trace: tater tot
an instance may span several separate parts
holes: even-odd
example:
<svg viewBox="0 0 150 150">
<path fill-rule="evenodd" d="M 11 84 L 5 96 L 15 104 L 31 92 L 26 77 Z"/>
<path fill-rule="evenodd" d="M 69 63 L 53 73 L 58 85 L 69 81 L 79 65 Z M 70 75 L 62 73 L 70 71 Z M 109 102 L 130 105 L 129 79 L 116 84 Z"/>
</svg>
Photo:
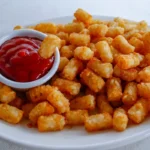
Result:
<svg viewBox="0 0 150 150">
<path fill-rule="evenodd" d="M 25 118 L 29 118 L 29 114 L 33 108 L 34 108 L 36 104 L 34 103 L 26 103 L 28 104 L 24 104 L 22 107 L 22 111 L 23 109 L 24 114 L 23 114 Z"/>
<path fill-rule="evenodd" d="M 148 27 L 148 25 L 146 21 L 143 20 L 139 22 L 138 23 L 136 27 L 138 30 L 147 31 Z"/>
<path fill-rule="evenodd" d="M 80 8 L 79 9 L 78 8 L 74 14 L 75 18 L 80 21 L 86 24 L 88 24 L 92 22 L 92 16 L 84 10 Z"/>
<path fill-rule="evenodd" d="M 134 82 L 129 82 L 125 87 L 122 98 L 122 100 L 125 105 L 132 105 L 136 102 L 137 98 L 137 84 Z"/>
<path fill-rule="evenodd" d="M 98 96 L 96 100 L 97 106 L 98 107 L 100 112 L 102 113 L 106 112 L 110 114 L 113 114 L 113 109 L 111 105 L 109 103 L 105 95 L 102 94 Z"/>
<path fill-rule="evenodd" d="M 141 99 L 137 101 L 128 111 L 128 115 L 130 119 L 131 120 L 135 123 L 141 123 L 145 118 L 148 112 L 148 106 L 147 105 L 148 103 L 146 99 Z"/>
<path fill-rule="evenodd" d="M 85 46 L 80 46 L 82 47 L 77 47 L 74 51 L 74 57 L 79 59 L 82 60 L 89 60 L 94 56 L 94 52 L 89 48 Z"/>
<path fill-rule="evenodd" d="M 113 75 L 122 79 L 123 80 L 128 81 L 132 81 L 136 79 L 138 74 L 138 70 L 134 68 L 128 69 L 127 70 L 121 69 L 116 65 L 115 66 L 113 70 Z"/>
<path fill-rule="evenodd" d="M 111 63 L 103 63 L 98 59 L 94 57 L 88 62 L 87 67 L 93 71 L 100 76 L 105 78 L 109 78 L 112 77 L 113 71 L 113 67 Z"/>
<path fill-rule="evenodd" d="M 129 43 L 135 47 L 135 52 L 138 52 L 142 54 L 143 48 L 144 48 L 144 44 L 143 41 L 142 41 L 135 37 L 131 37 L 133 38 L 130 38 Z"/>
<path fill-rule="evenodd" d="M 150 98 L 150 83 L 148 82 L 146 83 L 142 82 L 139 84 L 137 84 L 137 87 L 139 96 L 143 97 L 144 98 Z"/>
<path fill-rule="evenodd" d="M 32 101 L 33 102 L 40 102 L 47 99 L 48 94 L 49 96 L 50 90 L 52 87 L 49 85 L 41 85 L 43 86 L 39 86 L 31 89 L 27 92 L 27 95 L 28 99 Z"/>
<path fill-rule="evenodd" d="M 120 27 L 109 27 L 107 33 L 106 32 L 106 37 L 110 37 L 114 38 L 119 35 L 123 35 L 124 33 L 124 28 Z"/>
<path fill-rule="evenodd" d="M 143 38 L 144 46 L 144 50 L 142 50 L 146 53 L 150 53 L 150 32 L 148 32 L 144 34 Z"/>
<path fill-rule="evenodd" d="M 128 41 L 121 35 L 119 35 L 116 37 L 115 38 L 113 41 L 112 45 L 122 53 L 124 54 L 128 54 L 132 52 L 134 52 L 135 48 L 135 47 L 128 43 Z"/>
<path fill-rule="evenodd" d="M 82 34 L 87 34 L 88 35 L 89 34 L 89 30 L 85 28 L 79 33 Z"/>
<path fill-rule="evenodd" d="M 60 50 L 60 55 L 61 57 L 65 57 L 69 59 L 73 57 L 73 50 L 76 48 L 72 45 L 65 45 L 67 46 L 63 46 Z"/>
<path fill-rule="evenodd" d="M 70 108 L 73 109 L 82 109 L 85 110 L 83 109 L 91 110 L 95 109 L 95 97 L 92 95 L 86 95 L 84 96 L 78 97 L 70 101 Z"/>
<path fill-rule="evenodd" d="M 107 42 L 105 41 L 101 41 L 97 43 L 96 44 L 97 52 L 99 56 L 99 58 L 101 58 L 103 62 L 110 62 L 110 64 L 113 60 L 113 56 L 110 48 Z"/>
<path fill-rule="evenodd" d="M 134 37 L 140 40 L 142 40 L 143 36 L 143 34 L 138 32 L 137 32 L 133 34 L 131 38 Z"/>
<path fill-rule="evenodd" d="M 64 32 L 60 32 L 56 34 L 61 40 L 65 40 L 67 44 L 69 41 L 69 34 Z"/>
<path fill-rule="evenodd" d="M 124 36 L 128 41 L 134 34 L 139 33 L 140 32 L 136 29 L 132 29 L 134 30 L 131 30 L 125 33 Z"/>
<path fill-rule="evenodd" d="M 60 32 L 64 32 L 64 25 L 62 24 L 57 24 L 57 32 L 59 33 Z"/>
<path fill-rule="evenodd" d="M 94 52 L 94 56 L 97 50 L 96 47 L 94 43 L 91 43 L 87 46 Z"/>
<path fill-rule="evenodd" d="M 56 49 L 56 47 L 60 48 L 61 46 L 61 42 L 60 38 L 56 37 L 58 36 L 52 35 L 48 35 L 43 41 L 40 48 L 38 52 L 39 52 L 40 56 L 46 59 L 46 58 L 50 58 L 54 53 Z"/>
<path fill-rule="evenodd" d="M 118 67 L 122 69 L 128 69 L 133 68 L 138 66 L 142 60 L 141 57 L 143 56 L 138 53 L 134 53 L 136 52 L 132 53 L 131 53 L 127 55 L 123 54 L 120 54 L 117 58 L 116 62 Z"/>
<path fill-rule="evenodd" d="M 90 42 L 90 35 L 84 34 L 75 33 L 71 33 L 69 37 L 69 40 L 72 45 L 79 46 L 87 46 Z"/>
<path fill-rule="evenodd" d="M 108 129 L 112 127 L 112 116 L 108 113 L 105 112 L 105 113 L 98 114 L 87 117 L 85 123 L 85 129 L 90 132 L 95 131 L 103 130 L 104 129 Z"/>
<path fill-rule="evenodd" d="M 113 38 L 109 37 L 92 37 L 91 40 L 92 43 L 96 43 L 100 41 L 106 41 L 110 46 L 112 44 Z"/>
<path fill-rule="evenodd" d="M 41 32 L 47 33 L 56 34 L 57 32 L 57 26 L 53 23 L 39 23 L 41 24 L 37 24 L 35 27 L 35 30 L 37 30 Z"/>
<path fill-rule="evenodd" d="M 77 22 L 79 23 L 72 22 L 74 23 L 69 23 L 64 26 L 64 30 L 66 33 L 70 33 L 69 34 L 74 32 L 77 33 L 81 32 L 84 28 L 84 24 L 81 22 Z"/>
<path fill-rule="evenodd" d="M 38 118 L 43 115 L 49 115 L 53 113 L 54 113 L 54 109 L 53 106 L 52 106 L 47 102 L 43 102 L 39 103 L 30 111 L 29 116 L 29 120 L 35 125 L 36 125 Z"/>
<path fill-rule="evenodd" d="M 97 19 L 92 19 L 91 25 L 94 24 L 103 24 L 107 25 L 108 23 L 108 22 L 103 20 Z"/>
<path fill-rule="evenodd" d="M 64 68 L 61 74 L 62 77 L 69 80 L 74 80 L 77 74 L 81 72 L 83 69 L 83 63 L 79 60 L 75 58 L 72 58 Z"/>
<path fill-rule="evenodd" d="M 114 27 L 112 28 L 118 27 L 118 23 L 114 21 L 108 21 L 107 26 L 110 27 Z"/>
<path fill-rule="evenodd" d="M 18 25 L 16 26 L 15 26 L 13 30 L 18 30 L 24 28 L 22 26 Z"/>
<path fill-rule="evenodd" d="M 83 70 L 83 71 L 80 75 L 81 78 L 84 82 L 92 91 L 97 92 L 98 92 L 104 87 L 105 83 L 103 79 L 99 76 L 98 76 L 89 69 L 87 69 Z"/>
<path fill-rule="evenodd" d="M 77 95 L 79 93 L 81 86 L 81 84 L 77 82 L 73 81 L 66 80 L 64 79 L 58 78 L 53 82 L 53 86 L 59 87 L 58 88 L 61 92 L 68 93 L 72 95 Z"/>
<path fill-rule="evenodd" d="M 110 46 L 112 44 L 113 40 L 113 38 L 109 37 L 102 37 L 98 39 L 101 41 L 106 41 Z M 98 42 L 99 42 L 99 41 L 98 40 Z"/>
<path fill-rule="evenodd" d="M 88 28 L 89 31 L 91 36 L 102 37 L 104 37 L 106 34 L 108 30 L 108 29 L 107 25 L 101 24 L 92 24 L 94 25 L 90 25 Z"/>
<path fill-rule="evenodd" d="M 121 80 L 118 78 L 113 77 L 113 78 L 108 79 L 106 83 L 107 89 L 107 96 L 109 101 L 119 101 L 121 99 L 122 95 L 122 91 Z"/>
<path fill-rule="evenodd" d="M 23 116 L 23 111 L 15 107 L 11 106 L 7 104 L 0 104 L 0 119 L 1 119 L 10 123 L 15 124 L 16 124 L 20 122 Z"/>
<path fill-rule="evenodd" d="M 113 63 L 116 64 L 117 57 L 120 53 L 117 49 L 112 46 L 110 46 L 111 51 L 113 56 Z"/>
<path fill-rule="evenodd" d="M 58 131 L 63 129 L 65 125 L 65 117 L 61 115 L 57 114 L 53 114 L 49 116 L 40 116 L 38 119 L 38 124 L 37 122 L 38 126 L 38 130 L 41 132 L 52 131 Z"/>
<path fill-rule="evenodd" d="M 150 82 L 150 66 L 144 68 L 140 71 L 139 72 L 137 78 L 137 80 L 135 81 L 142 82 Z"/>
<path fill-rule="evenodd" d="M 68 63 L 69 61 L 69 59 L 65 57 L 60 57 L 60 62 L 57 72 L 61 72 Z"/>
<path fill-rule="evenodd" d="M 113 128 L 118 131 L 123 131 L 127 128 L 128 122 L 128 117 L 124 109 L 122 108 L 118 108 L 114 111 L 113 118 Z"/>
<path fill-rule="evenodd" d="M 0 102 L 4 103 L 8 103 L 12 101 L 16 98 L 16 92 L 11 89 L 11 88 L 5 85 L 1 87 L 0 90 Z"/>
<path fill-rule="evenodd" d="M 67 125 L 80 125 L 84 124 L 86 117 L 88 117 L 88 111 L 86 110 L 72 110 L 74 111 L 70 111 L 65 114 L 66 122 Z"/>
<path fill-rule="evenodd" d="M 57 87 L 53 87 L 50 92 L 50 93 L 47 98 L 47 99 L 52 105 L 53 106 L 55 107 L 58 113 L 64 113 L 69 111 L 70 110 L 69 105 L 69 100 L 59 91 Z"/>
</svg>

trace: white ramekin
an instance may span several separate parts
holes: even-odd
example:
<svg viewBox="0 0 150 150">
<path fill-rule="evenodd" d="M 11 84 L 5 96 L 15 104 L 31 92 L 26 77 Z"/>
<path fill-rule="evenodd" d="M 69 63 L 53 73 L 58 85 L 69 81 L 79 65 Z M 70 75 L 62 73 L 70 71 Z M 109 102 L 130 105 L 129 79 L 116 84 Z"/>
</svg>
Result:
<svg viewBox="0 0 150 150">
<path fill-rule="evenodd" d="M 21 90 L 25 90 L 41 85 L 45 83 L 52 78 L 52 77 L 56 72 L 58 68 L 60 61 L 60 56 L 58 48 L 56 48 L 54 61 L 52 68 L 49 70 L 47 74 L 46 74 L 42 77 L 34 81 L 28 82 L 19 82 L 13 81 L 7 78 L 1 74 L 0 75 L 0 82 L 4 83 L 4 84 L 16 89 Z M 39 38 L 37 39 L 43 40 L 47 35 L 43 33 L 42 33 L 34 30 L 28 29 L 23 29 L 19 30 L 15 30 L 9 34 L 1 38 L 0 39 L 0 45 L 1 45 L 6 41 L 12 38 L 17 37 L 24 37 L 22 36 L 32 37 Z"/>
</svg>

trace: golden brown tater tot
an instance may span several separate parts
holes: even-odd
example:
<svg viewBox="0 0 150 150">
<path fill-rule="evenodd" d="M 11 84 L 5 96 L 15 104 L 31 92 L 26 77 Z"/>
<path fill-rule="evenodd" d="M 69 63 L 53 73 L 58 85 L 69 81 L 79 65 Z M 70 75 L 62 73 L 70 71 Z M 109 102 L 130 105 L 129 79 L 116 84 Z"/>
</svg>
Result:
<svg viewBox="0 0 150 150">
<path fill-rule="evenodd" d="M 68 63 L 69 61 L 69 59 L 65 57 L 60 57 L 60 62 L 57 72 L 61 72 Z"/>
<path fill-rule="evenodd" d="M 57 26 L 53 23 L 39 23 L 41 24 L 37 24 L 35 27 L 35 30 L 37 30 L 41 32 L 47 33 L 56 34 L 57 32 Z"/>
<path fill-rule="evenodd" d="M 79 9 L 78 8 L 74 14 L 75 18 L 80 21 L 86 24 L 88 24 L 92 22 L 92 17 L 89 13 L 84 10 L 80 8 Z"/>
<path fill-rule="evenodd" d="M 71 33 L 76 32 L 77 33 L 81 32 L 84 28 L 84 24 L 81 22 L 72 22 L 74 23 L 69 23 L 64 26 L 64 30 L 65 32 L 70 34 Z"/>
<path fill-rule="evenodd" d="M 0 104 L 0 119 L 1 119 L 10 123 L 15 124 L 16 124 L 20 122 L 23 116 L 23 111 L 15 107 L 11 106 L 7 104 Z"/>
<path fill-rule="evenodd" d="M 99 76 L 98 76 L 89 69 L 87 69 L 83 70 L 83 71 L 80 75 L 81 78 L 84 82 L 91 90 L 95 92 L 99 92 L 103 87 L 105 84 L 104 80 Z"/>
<path fill-rule="evenodd" d="M 124 109 L 122 108 L 118 108 L 114 111 L 113 118 L 113 128 L 118 131 L 123 131 L 127 128 L 128 122 L 128 117 Z"/>
<path fill-rule="evenodd" d="M 123 54 L 121 54 L 117 57 L 116 62 L 118 67 L 122 69 L 128 69 L 132 68 L 137 67 L 144 58 L 143 56 L 138 53 L 134 53 L 136 52 L 132 53 L 131 53 L 127 55 Z"/>
<path fill-rule="evenodd" d="M 36 125 L 38 118 L 43 115 L 49 115 L 53 113 L 54 113 L 54 109 L 53 106 L 52 106 L 47 102 L 43 102 L 39 103 L 30 111 L 29 116 L 29 120 L 35 125 Z"/>
<path fill-rule="evenodd" d="M 56 37 L 58 36 L 52 35 L 48 35 L 43 41 L 41 45 L 39 50 L 38 51 L 41 57 L 46 58 L 44 59 L 49 58 L 54 54 L 54 53 L 56 49 L 57 46 L 59 50 L 60 46 L 61 48 L 61 42 L 60 38 Z"/>
<path fill-rule="evenodd" d="M 99 56 L 99 58 L 101 58 L 103 62 L 108 62 L 109 63 L 113 62 L 113 57 L 109 44 L 105 41 L 101 41 L 97 43 L 96 42 L 96 46 L 97 52 Z"/>
<path fill-rule="evenodd" d="M 140 71 L 139 72 L 137 78 L 137 80 L 135 81 L 142 82 L 150 82 L 150 66 L 144 68 Z"/>
<path fill-rule="evenodd" d="M 120 100 L 122 96 L 122 91 L 121 80 L 118 78 L 113 77 L 109 79 L 108 79 L 106 83 L 107 89 L 107 96 L 109 101 L 120 101 Z"/>
<path fill-rule="evenodd" d="M 116 64 L 113 70 L 113 75 L 122 79 L 123 80 L 128 81 L 132 81 L 136 79 L 138 74 L 138 70 L 134 68 L 123 70 L 125 69 L 120 69 Z"/>
<path fill-rule="evenodd" d="M 89 60 L 94 56 L 94 52 L 89 48 L 85 46 L 80 46 L 82 47 L 77 47 L 74 51 L 74 57 L 79 59 L 82 60 Z"/>
<path fill-rule="evenodd" d="M 100 113 L 102 114 L 98 114 L 87 117 L 85 123 L 85 129 L 90 132 L 95 131 L 103 130 L 104 129 L 108 129 L 112 127 L 112 116 L 108 113 Z"/>
<path fill-rule="evenodd" d="M 77 82 L 73 81 L 65 80 L 66 79 L 57 78 L 53 83 L 52 85 L 58 87 L 58 88 L 61 92 L 68 93 L 72 95 L 77 95 L 79 93 L 81 86 L 81 84 Z"/>
<path fill-rule="evenodd" d="M 61 74 L 62 77 L 69 80 L 74 80 L 77 74 L 81 72 L 83 69 L 83 65 L 82 61 L 79 60 L 75 58 L 72 58 L 64 68 Z"/>
<path fill-rule="evenodd" d="M 148 112 L 148 108 L 147 104 L 148 104 L 146 99 L 141 99 L 137 101 L 128 111 L 128 115 L 131 120 L 135 123 L 141 123 L 145 118 Z"/>
<path fill-rule="evenodd" d="M 143 97 L 144 98 L 150 98 L 150 83 L 149 82 L 147 83 L 142 82 L 139 84 L 137 84 L 137 87 L 139 96 Z"/>
<path fill-rule="evenodd" d="M 39 86 L 31 89 L 27 92 L 27 96 L 29 99 L 30 100 L 33 102 L 40 102 L 46 100 L 48 95 L 49 95 L 50 91 L 51 88 L 53 88 L 49 85 L 41 85 L 43 86 Z"/>
<path fill-rule="evenodd" d="M 60 113 L 64 113 L 69 111 L 71 109 L 69 107 L 70 103 L 69 105 L 69 100 L 59 91 L 57 87 L 52 87 L 52 88 L 47 98 L 47 99 L 52 105 L 52 107 L 53 105 L 55 109 L 56 107 L 57 112 Z"/>
<path fill-rule="evenodd" d="M 108 30 L 108 29 L 107 25 L 101 24 L 92 24 L 94 25 L 90 25 L 88 28 L 89 31 L 91 36 L 100 37 L 104 37 L 106 34 Z"/>
<path fill-rule="evenodd" d="M 38 130 L 41 132 L 52 131 L 58 131 L 63 129 L 65 125 L 65 117 L 61 115 L 57 114 L 53 114 L 49 116 L 40 116 L 38 119 L 38 124 L 37 122 L 38 126 Z"/>
<path fill-rule="evenodd" d="M 83 109 L 84 111 L 84 109 L 88 110 L 92 110 L 95 109 L 95 97 L 92 95 L 86 95 L 84 96 L 78 97 L 70 101 L 70 108 L 73 109 Z"/>
<path fill-rule="evenodd" d="M 94 57 L 88 62 L 87 67 L 92 70 L 97 74 L 102 77 L 107 78 L 108 78 L 112 77 L 113 71 L 113 67 L 111 63 L 103 63 L 98 59 Z"/>
<path fill-rule="evenodd" d="M 134 82 L 129 82 L 125 87 L 122 98 L 122 100 L 125 105 L 132 105 L 136 102 L 137 98 L 137 84 Z"/>
<path fill-rule="evenodd" d="M 128 54 L 132 52 L 134 52 L 135 48 L 135 47 L 128 43 L 128 42 L 122 35 L 118 35 L 118 36 L 114 38 L 112 45 L 118 50 L 122 53 L 124 54 Z"/>
<path fill-rule="evenodd" d="M 124 28 L 120 27 L 109 27 L 107 33 L 106 32 L 106 37 L 110 37 L 114 38 L 119 35 L 123 35 L 124 33 Z"/>
<path fill-rule="evenodd" d="M 90 42 L 90 35 L 77 33 L 71 33 L 69 37 L 69 40 L 72 45 L 79 46 L 87 46 Z"/>
<path fill-rule="evenodd" d="M 86 117 L 88 117 L 88 111 L 86 110 L 74 110 L 70 111 L 65 114 L 66 120 L 66 124 L 69 125 L 80 125 L 84 124 Z"/>
</svg>

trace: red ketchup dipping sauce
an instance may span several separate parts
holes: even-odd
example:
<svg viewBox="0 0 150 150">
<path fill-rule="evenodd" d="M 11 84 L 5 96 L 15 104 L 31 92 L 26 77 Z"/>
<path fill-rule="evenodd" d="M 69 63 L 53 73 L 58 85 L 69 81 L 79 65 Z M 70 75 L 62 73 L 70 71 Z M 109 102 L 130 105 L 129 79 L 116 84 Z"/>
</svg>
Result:
<svg viewBox="0 0 150 150">
<path fill-rule="evenodd" d="M 2 74 L 6 77 L 12 80 L 19 82 L 28 82 L 36 80 L 45 75 L 51 68 L 53 64 L 54 60 L 54 56 L 53 56 L 49 59 L 45 59 L 41 57 L 38 53 L 38 48 L 39 50 L 42 41 L 36 38 L 24 37 L 15 37 L 17 38 L 13 38 L 3 43 L 0 47 L 0 73 Z"/>
</svg>

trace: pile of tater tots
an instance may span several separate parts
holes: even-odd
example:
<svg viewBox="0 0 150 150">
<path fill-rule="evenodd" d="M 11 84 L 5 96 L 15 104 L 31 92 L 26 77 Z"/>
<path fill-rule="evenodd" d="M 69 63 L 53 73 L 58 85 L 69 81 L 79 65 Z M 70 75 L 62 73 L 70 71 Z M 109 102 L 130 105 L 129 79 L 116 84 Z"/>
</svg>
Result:
<svg viewBox="0 0 150 150">
<path fill-rule="evenodd" d="M 55 24 L 50 22 L 40 23 L 34 26 L 27 27 L 47 34 L 48 35 L 44 40 L 38 53 L 44 58 L 48 58 L 52 56 L 57 46 L 60 51 L 60 64 L 57 72 L 48 83 L 31 89 L 25 92 L 23 97 L 18 95 L 18 93 L 0 82 L 0 117 L 1 119 L 13 124 L 17 124 L 25 118 L 29 120 L 33 127 L 37 127 L 40 132 L 63 130 L 65 126 L 72 126 L 83 125 L 87 131 L 92 132 L 112 128 L 117 131 L 123 131 L 127 128 L 129 124 L 138 124 L 143 122 L 146 118 L 150 109 L 150 31 L 146 21 L 136 22 L 120 18 L 114 18 L 114 20 L 105 21 L 93 18 L 89 13 L 79 8 L 74 14 L 74 19 L 71 23 L 65 24 Z M 22 26 L 16 26 L 14 30 L 22 29 Z M 47 43 L 47 47 L 43 45 Z"/>
</svg>

